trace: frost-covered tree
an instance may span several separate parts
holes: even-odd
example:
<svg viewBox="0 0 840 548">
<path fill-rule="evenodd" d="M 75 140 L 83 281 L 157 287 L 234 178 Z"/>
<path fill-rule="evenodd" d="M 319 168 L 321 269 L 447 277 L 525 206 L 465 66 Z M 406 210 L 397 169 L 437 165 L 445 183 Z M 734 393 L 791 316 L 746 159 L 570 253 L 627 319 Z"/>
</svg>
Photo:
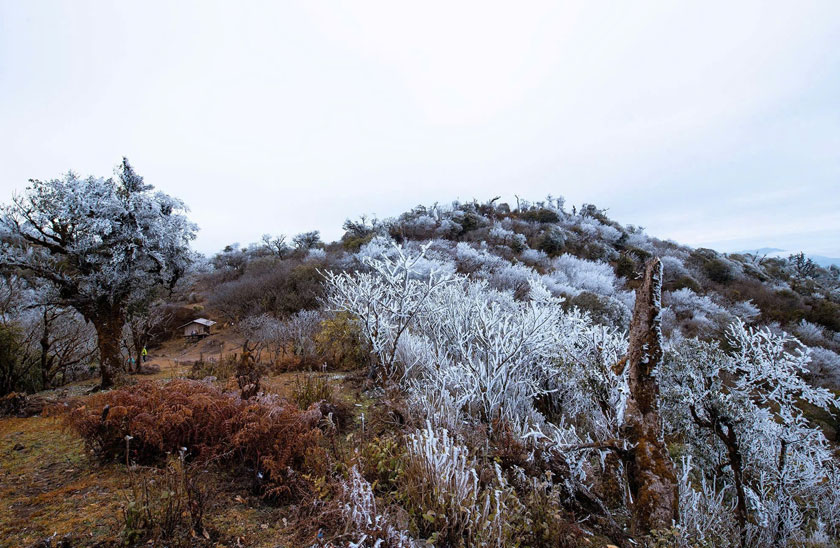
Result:
<svg viewBox="0 0 840 548">
<path fill-rule="evenodd" d="M 820 527 L 828 527 L 831 534 L 838 534 L 838 502 L 840 498 L 837 464 L 832 458 L 828 442 L 820 429 L 810 424 L 801 406 L 801 401 L 826 410 L 840 407 L 840 401 L 827 390 L 811 386 L 802 378 L 809 360 L 808 350 L 789 335 L 748 327 L 739 319 L 727 329 L 727 344 L 733 349 L 727 353 L 716 343 L 683 338 L 676 340 L 661 370 L 664 410 L 668 430 L 683 440 L 701 473 L 701 481 L 714 482 L 730 492 L 741 543 L 761 546 L 780 545 L 805 541 L 807 533 L 816 533 Z"/>
<path fill-rule="evenodd" d="M 47 181 L 33 180 L 23 195 L 17 196 L 0 211 L 0 262 L 4 269 L 17 271 L 31 280 L 51 286 L 55 289 L 61 304 L 75 308 L 96 329 L 101 367 L 102 387 L 112 386 L 114 373 L 121 367 L 120 343 L 127 304 L 132 295 L 161 286 L 171 287 L 183 275 L 191 260 L 189 242 L 194 238 L 197 227 L 184 216 L 187 209 L 184 202 L 155 190 L 136 174 L 126 158 L 115 170 L 115 178 L 80 177 L 73 173 Z"/>
</svg>

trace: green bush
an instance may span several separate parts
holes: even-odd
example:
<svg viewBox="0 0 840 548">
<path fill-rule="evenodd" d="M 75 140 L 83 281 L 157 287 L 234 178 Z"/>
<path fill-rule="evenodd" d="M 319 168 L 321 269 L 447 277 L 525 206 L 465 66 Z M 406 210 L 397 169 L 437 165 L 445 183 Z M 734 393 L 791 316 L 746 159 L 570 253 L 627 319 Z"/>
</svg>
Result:
<svg viewBox="0 0 840 548">
<path fill-rule="evenodd" d="M 703 266 L 703 270 L 706 276 L 712 281 L 718 283 L 725 284 L 731 281 L 734 277 L 730 267 L 727 263 L 719 259 L 713 259 L 705 262 Z"/>
<path fill-rule="evenodd" d="M 536 248 L 550 256 L 556 256 L 560 254 L 564 251 L 566 244 L 565 238 L 563 234 L 559 229 L 553 227 L 544 232 L 540 238 Z"/>
<path fill-rule="evenodd" d="M 370 358 L 370 350 L 358 322 L 352 314 L 345 312 L 340 312 L 321 322 L 321 329 L 315 336 L 316 353 L 327 364 L 330 369 L 353 370 L 368 366 Z"/>
<path fill-rule="evenodd" d="M 559 215 L 554 211 L 546 208 L 536 208 L 525 211 L 521 214 L 521 218 L 530 222 L 547 223 L 554 223 L 559 221 L 560 219 Z"/>
</svg>

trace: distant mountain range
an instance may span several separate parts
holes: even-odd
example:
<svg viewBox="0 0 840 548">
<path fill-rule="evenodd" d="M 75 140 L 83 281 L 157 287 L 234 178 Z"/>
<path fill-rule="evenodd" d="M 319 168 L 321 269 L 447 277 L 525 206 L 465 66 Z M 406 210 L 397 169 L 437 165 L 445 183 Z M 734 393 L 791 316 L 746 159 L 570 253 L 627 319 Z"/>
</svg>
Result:
<svg viewBox="0 0 840 548">
<path fill-rule="evenodd" d="M 757 255 L 765 255 L 771 257 L 786 257 L 795 253 L 784 249 L 768 247 L 753 249 L 741 251 L 740 253 L 749 253 Z M 826 268 L 832 265 L 840 266 L 840 258 L 834 258 L 817 255 L 806 254 L 806 256 L 822 267 Z"/>
</svg>

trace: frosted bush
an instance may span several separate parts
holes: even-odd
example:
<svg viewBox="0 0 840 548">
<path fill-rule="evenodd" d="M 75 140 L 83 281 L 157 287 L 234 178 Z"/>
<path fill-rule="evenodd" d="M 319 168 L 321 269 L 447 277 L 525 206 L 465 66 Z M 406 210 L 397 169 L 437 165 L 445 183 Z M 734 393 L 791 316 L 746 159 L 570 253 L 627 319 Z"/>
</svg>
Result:
<svg viewBox="0 0 840 548">
<path fill-rule="evenodd" d="M 326 256 L 326 250 L 319 248 L 312 248 L 308 250 L 307 256 L 307 260 L 323 260 Z"/>
<path fill-rule="evenodd" d="M 722 332 L 725 326 L 735 318 L 724 308 L 713 301 L 707 296 L 698 294 L 688 288 L 683 288 L 673 292 L 665 292 L 663 296 L 663 304 L 669 308 L 683 321 L 688 325 L 696 329 L 698 333 L 705 335 Z"/>
<path fill-rule="evenodd" d="M 761 311 L 759 307 L 754 304 L 751 300 L 743 301 L 737 302 L 731 306 L 730 305 L 729 311 L 737 317 L 744 321 L 746 323 L 751 323 L 757 320 L 761 315 Z"/>
<path fill-rule="evenodd" d="M 520 259 L 525 263 L 531 265 L 542 265 L 548 261 L 548 256 L 542 251 L 529 248 L 524 250 L 520 255 Z"/>
<path fill-rule="evenodd" d="M 503 245 L 510 245 L 516 235 L 513 231 L 502 227 L 501 223 L 495 222 L 489 232 L 489 241 L 496 244 Z"/>
<path fill-rule="evenodd" d="M 527 287 L 530 282 L 538 277 L 537 273 L 531 268 L 522 264 L 505 264 L 488 273 L 487 279 L 494 288 L 516 290 L 522 287 Z"/>
<path fill-rule="evenodd" d="M 418 254 L 406 254 L 400 246 L 395 246 L 396 254 L 394 258 L 383 256 L 378 259 L 363 257 L 363 263 L 371 270 L 367 272 L 345 273 L 325 272 L 327 294 L 326 299 L 331 310 L 348 312 L 357 316 L 364 334 L 377 358 L 369 373 L 370 378 L 381 372 L 388 376 L 402 376 L 395 368 L 397 347 L 401 336 L 424 314 L 435 314 L 448 303 L 439 302 L 434 306 L 429 303 L 430 299 L 446 285 L 457 280 L 445 269 L 438 270 L 436 263 L 425 258 L 426 246 Z"/>
<path fill-rule="evenodd" d="M 416 228 L 427 231 L 433 231 L 437 226 L 437 220 L 429 215 L 422 215 L 416 218 L 415 218 L 412 224 Z"/>
<path fill-rule="evenodd" d="M 583 291 L 589 291 L 598 295 L 609 296 L 614 295 L 617 282 L 615 274 L 610 264 L 581 259 L 569 254 L 564 254 L 552 260 L 552 266 L 555 270 L 545 277 L 547 286 L 553 290 L 572 296 L 576 295 Z"/>
<path fill-rule="evenodd" d="M 561 336 L 562 301 L 549 295 L 546 289 L 536 284 L 531 288 L 531 300 L 524 302 L 515 300 L 511 293 L 492 290 L 482 281 L 465 280 L 458 284 L 451 284 L 434 295 L 433 301 L 438 313 L 425 315 L 419 320 L 418 329 L 428 336 L 436 353 L 434 365 L 423 378 L 433 391 L 446 389 L 455 394 L 459 406 L 472 416 L 488 423 L 496 419 L 512 419 L 532 413 L 531 399 L 543 391 L 540 379 L 554 369 L 552 357 L 557 341 Z"/>
<path fill-rule="evenodd" d="M 593 442 L 619 438 L 619 428 L 623 423 L 628 391 L 627 382 L 624 372 L 616 373 L 615 367 L 627 350 L 626 334 L 616 329 L 590 323 L 586 314 L 573 310 L 563 320 L 564 343 L 557 348 L 558 374 L 545 379 L 545 385 L 553 412 L 561 414 L 561 419 L 576 425 L 575 436 L 581 436 L 580 441 Z"/>
<path fill-rule="evenodd" d="M 643 232 L 638 231 L 634 232 L 629 232 L 625 244 L 627 247 L 640 249 L 654 254 L 655 249 L 649 237 Z"/>
<path fill-rule="evenodd" d="M 461 409 L 457 396 L 442 383 L 433 384 L 411 381 L 407 384 L 408 400 L 409 406 L 416 415 L 423 418 L 435 428 L 443 428 L 454 434 L 460 433 L 468 422 Z"/>
<path fill-rule="evenodd" d="M 355 256 L 357 259 L 363 263 L 367 260 L 374 259 L 378 259 L 384 257 L 394 258 L 397 254 L 396 248 L 392 239 L 388 236 L 378 235 L 362 246 Z"/>
<path fill-rule="evenodd" d="M 594 218 L 588 217 L 586 218 L 580 219 L 578 226 L 583 232 L 591 238 L 598 239 L 608 243 L 614 243 L 620 239 L 622 235 L 622 232 L 612 226 L 603 224 Z"/>
<path fill-rule="evenodd" d="M 670 255 L 665 255 L 660 258 L 660 260 L 663 266 L 664 279 L 669 280 L 674 280 L 682 277 L 689 276 L 689 273 L 685 267 L 683 262 L 680 258 Z"/>
<path fill-rule="evenodd" d="M 831 447 L 820 429 L 811 425 L 800 407 L 802 401 L 829 411 L 840 409 L 840 401 L 827 390 L 813 387 L 802 378 L 810 359 L 808 349 L 787 334 L 776 334 L 768 329 L 750 329 L 740 320 L 735 320 L 726 331 L 729 353 L 721 350 L 719 344 L 676 337 L 659 373 L 662 411 L 667 431 L 679 433 L 700 473 L 709 481 L 717 477 L 719 489 L 733 489 L 738 504 L 735 513 L 741 533 L 750 545 L 765 546 L 803 542 L 816 522 L 826 523 L 832 535 L 838 532 L 832 501 L 840 498 L 840 484 L 836 483 L 837 466 L 831 455 Z"/>
<path fill-rule="evenodd" d="M 817 325 L 802 319 L 799 323 L 794 326 L 793 331 L 799 339 L 807 343 L 807 344 L 816 345 L 823 343 L 825 341 L 825 337 L 823 328 Z"/>
<path fill-rule="evenodd" d="M 733 488 L 725 483 L 706 479 L 701 473 L 698 481 L 692 481 L 692 460 L 690 456 L 682 457 L 681 465 L 678 471 L 679 515 L 679 527 L 686 546 L 690 546 L 689 542 L 703 546 L 707 545 L 714 546 L 737 545 L 738 526 L 734 518 L 735 502 Z M 724 483 L 721 488 L 718 483 Z"/>
<path fill-rule="evenodd" d="M 813 347 L 810 352 L 811 360 L 808 366 L 815 382 L 824 386 L 836 388 L 840 388 L 840 354 L 828 349 L 820 347 Z"/>
<path fill-rule="evenodd" d="M 505 526 L 506 518 L 511 505 L 517 502 L 512 490 L 507 484 L 498 465 L 494 465 L 495 476 L 489 486 L 483 488 L 480 482 L 475 459 L 470 456 L 467 448 L 459 443 L 444 429 L 436 429 L 428 422 L 426 427 L 408 436 L 407 453 L 403 482 L 403 490 L 409 497 L 407 504 L 413 511 L 423 514 L 423 524 L 433 531 L 432 538 L 434 545 L 504 547 L 510 543 Z"/>
<path fill-rule="evenodd" d="M 378 512 L 375 496 L 370 485 L 359 472 L 357 467 L 353 466 L 349 473 L 349 479 L 342 484 L 342 499 L 345 501 L 341 508 L 345 524 L 344 537 L 352 539 L 348 543 L 348 548 L 407 548 L 413 545 L 407 533 L 396 528 L 391 524 L 388 514 Z"/>
<path fill-rule="evenodd" d="M 435 231 L 435 234 L 442 237 L 450 237 L 455 235 L 461 232 L 462 226 L 456 222 L 450 219 L 443 219 L 438 227 Z"/>
</svg>

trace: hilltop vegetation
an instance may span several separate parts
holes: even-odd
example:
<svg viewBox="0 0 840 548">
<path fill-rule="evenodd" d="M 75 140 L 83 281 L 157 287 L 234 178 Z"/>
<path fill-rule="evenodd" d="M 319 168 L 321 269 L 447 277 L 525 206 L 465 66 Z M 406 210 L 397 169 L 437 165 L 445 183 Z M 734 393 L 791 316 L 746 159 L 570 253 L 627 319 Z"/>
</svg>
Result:
<svg viewBox="0 0 840 548">
<path fill-rule="evenodd" d="M 48 264 L 67 279 L 88 272 L 76 263 L 49 263 L 49 245 L 36 265 L 24 261 L 40 243 L 14 237 L 33 228 L 20 218 L 17 233 L 5 210 L 4 273 L 0 346 L 3 392 L 34 392 L 110 373 L 118 388 L 72 398 L 50 396 L 51 410 L 83 441 L 89 458 L 125 473 L 120 519 L 95 542 L 168 545 L 407 546 L 831 546 L 840 534 L 840 463 L 837 456 L 840 366 L 840 269 L 820 267 L 801 254 L 785 258 L 716 253 L 650 237 L 641 227 L 620 225 L 595 206 L 567 207 L 559 197 L 509 206 L 497 200 L 417 207 L 395 218 L 347 220 L 340 242 L 324 243 L 315 231 L 287 237 L 270 235 L 246 247 L 233 244 L 208 259 L 180 249 L 193 228 L 178 216 L 181 238 L 166 259 L 150 246 L 149 261 L 171 267 L 134 284 L 127 275 L 105 293 L 120 313 L 121 330 L 91 328 L 82 302 L 32 268 Z M 143 346 L 162 358 L 173 348 L 173 326 L 199 315 L 216 319 L 238 343 L 217 359 L 203 354 L 166 371 L 165 378 L 137 383 Z M 247 497 L 255 513 L 276 520 L 260 532 L 234 535 L 217 485 L 228 481 L 226 496 Z M 24 409 L 16 395 L 3 400 L 14 413 Z M 67 542 L 90 545 L 93 540 L 71 537 Z"/>
</svg>

